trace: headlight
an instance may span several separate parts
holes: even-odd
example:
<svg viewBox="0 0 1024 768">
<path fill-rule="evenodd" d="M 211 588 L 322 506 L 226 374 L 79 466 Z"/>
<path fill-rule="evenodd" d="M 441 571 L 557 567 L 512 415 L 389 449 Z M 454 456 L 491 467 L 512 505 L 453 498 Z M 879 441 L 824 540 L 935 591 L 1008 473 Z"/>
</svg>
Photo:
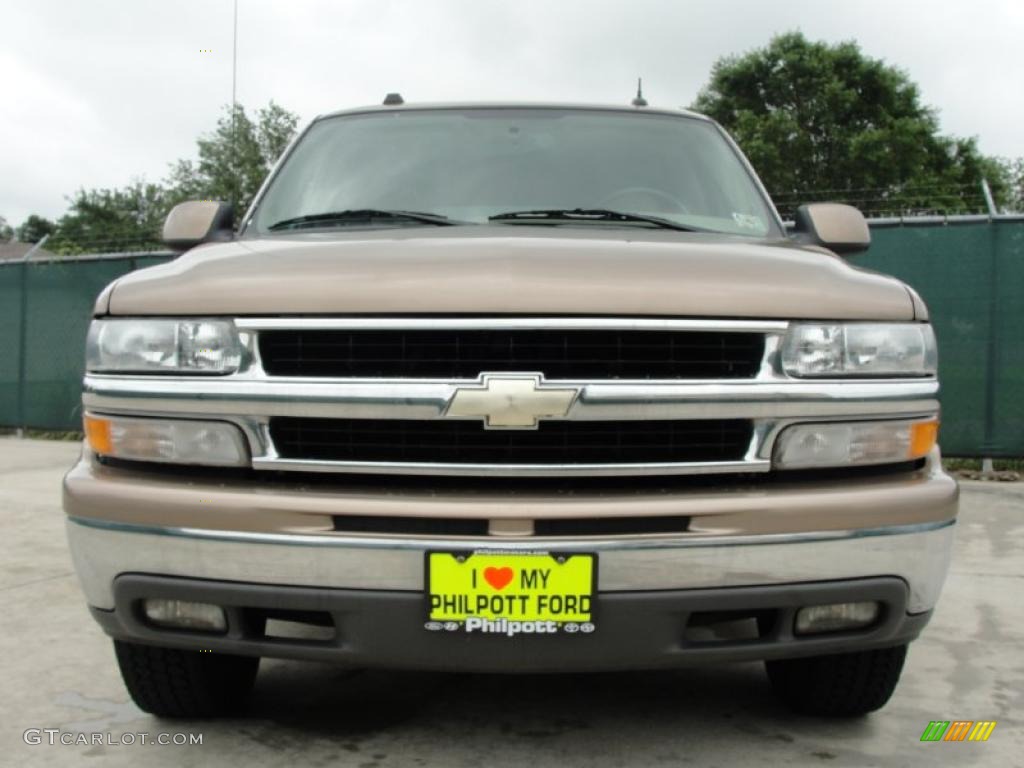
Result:
<svg viewBox="0 0 1024 768">
<path fill-rule="evenodd" d="M 837 467 L 904 462 L 924 458 L 936 444 L 939 421 L 932 419 L 924 421 L 897 421 L 803 424 L 788 427 L 779 435 L 774 452 L 774 466 L 779 469 Z"/>
<path fill-rule="evenodd" d="M 93 321 L 88 332 L 86 351 L 86 370 L 90 372 L 226 374 L 237 370 L 242 356 L 242 348 L 232 321 L 222 320 L 108 319 Z"/>
<path fill-rule="evenodd" d="M 876 377 L 888 376 L 902 377 L 935 375 L 937 368 L 937 352 L 934 334 L 930 325 L 917 323 L 881 324 L 871 323 L 817 324 L 798 324 L 791 327 L 782 346 L 782 365 L 785 372 L 794 377 Z"/>
</svg>

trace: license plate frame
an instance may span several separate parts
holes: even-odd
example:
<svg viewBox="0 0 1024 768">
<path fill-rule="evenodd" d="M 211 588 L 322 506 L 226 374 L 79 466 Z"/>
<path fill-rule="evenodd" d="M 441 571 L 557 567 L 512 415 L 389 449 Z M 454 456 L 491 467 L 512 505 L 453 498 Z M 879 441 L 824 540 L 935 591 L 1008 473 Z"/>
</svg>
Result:
<svg viewBox="0 0 1024 768">
<path fill-rule="evenodd" d="M 596 630 L 597 588 L 599 561 L 597 552 L 523 551 L 480 548 L 476 549 L 433 549 L 426 552 L 424 558 L 424 584 L 425 626 L 427 630 L 501 635 L 511 637 L 523 634 L 590 634 Z M 481 608 L 484 595 L 489 598 L 488 604 Z"/>
</svg>

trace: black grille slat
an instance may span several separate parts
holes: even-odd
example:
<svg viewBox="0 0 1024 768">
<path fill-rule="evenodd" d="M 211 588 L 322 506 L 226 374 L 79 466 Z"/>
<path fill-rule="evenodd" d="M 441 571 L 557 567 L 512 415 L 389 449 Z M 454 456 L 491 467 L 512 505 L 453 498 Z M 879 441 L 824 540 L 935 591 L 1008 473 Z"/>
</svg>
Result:
<svg viewBox="0 0 1024 768">
<path fill-rule="evenodd" d="M 540 372 L 550 379 L 666 379 L 751 378 L 758 372 L 765 347 L 763 334 L 742 332 L 548 329 L 522 330 L 478 329 L 448 330 L 354 330 L 295 329 L 262 331 L 258 338 L 264 370 L 271 376 L 383 378 L 476 378 L 481 372 Z"/>
<path fill-rule="evenodd" d="M 541 518 L 534 521 L 534 534 L 538 536 L 587 536 L 685 533 L 689 530 L 690 518 L 682 516 L 620 517 L 596 518 Z"/>
<path fill-rule="evenodd" d="M 333 531 L 348 533 L 398 535 L 458 536 L 484 537 L 489 535 L 489 520 L 476 518 L 442 518 L 430 517 L 338 515 L 333 517 Z M 541 518 L 534 521 L 534 535 L 547 537 L 572 536 L 675 534 L 688 532 L 690 518 L 681 516 L 633 516 L 628 517 L 572 518 Z"/>
<path fill-rule="evenodd" d="M 340 532 L 381 534 L 424 535 L 488 536 L 489 523 L 487 519 L 466 519 L 450 518 L 370 516 L 340 515 L 333 517 L 333 530 Z"/>
<path fill-rule="evenodd" d="M 537 464 L 678 463 L 710 461 L 740 461 L 747 452 L 753 431 L 749 420 L 633 421 L 542 421 L 537 430 L 486 430 L 481 422 L 454 420 L 395 420 L 274 417 L 270 422 L 270 434 L 280 458 L 330 461 L 438 463 Z"/>
</svg>

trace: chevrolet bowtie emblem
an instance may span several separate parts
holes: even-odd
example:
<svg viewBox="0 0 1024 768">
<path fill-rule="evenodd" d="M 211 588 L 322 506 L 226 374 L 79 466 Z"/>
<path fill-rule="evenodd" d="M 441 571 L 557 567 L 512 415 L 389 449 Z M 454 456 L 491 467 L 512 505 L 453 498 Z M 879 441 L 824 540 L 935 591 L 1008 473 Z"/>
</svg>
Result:
<svg viewBox="0 0 1024 768">
<path fill-rule="evenodd" d="M 483 417 L 487 428 L 537 428 L 539 418 L 556 418 L 565 417 L 579 393 L 579 389 L 574 387 L 550 387 L 543 385 L 542 375 L 481 374 L 481 386 L 459 388 L 449 402 L 445 415 L 452 417 Z"/>
</svg>

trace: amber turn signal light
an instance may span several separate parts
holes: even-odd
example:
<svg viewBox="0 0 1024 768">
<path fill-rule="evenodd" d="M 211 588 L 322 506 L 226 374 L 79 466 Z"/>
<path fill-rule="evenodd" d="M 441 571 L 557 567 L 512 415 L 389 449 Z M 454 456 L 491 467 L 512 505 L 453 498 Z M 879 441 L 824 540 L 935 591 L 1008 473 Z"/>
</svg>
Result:
<svg viewBox="0 0 1024 768">
<path fill-rule="evenodd" d="M 937 443 L 939 424 L 937 420 L 922 422 L 917 422 L 911 425 L 911 429 L 909 449 L 909 458 L 918 459 L 927 456 Z"/>
<path fill-rule="evenodd" d="M 108 455 L 113 453 L 113 446 L 111 434 L 111 424 L 109 420 L 86 414 L 83 419 L 85 436 L 91 449 L 97 454 Z"/>
</svg>

